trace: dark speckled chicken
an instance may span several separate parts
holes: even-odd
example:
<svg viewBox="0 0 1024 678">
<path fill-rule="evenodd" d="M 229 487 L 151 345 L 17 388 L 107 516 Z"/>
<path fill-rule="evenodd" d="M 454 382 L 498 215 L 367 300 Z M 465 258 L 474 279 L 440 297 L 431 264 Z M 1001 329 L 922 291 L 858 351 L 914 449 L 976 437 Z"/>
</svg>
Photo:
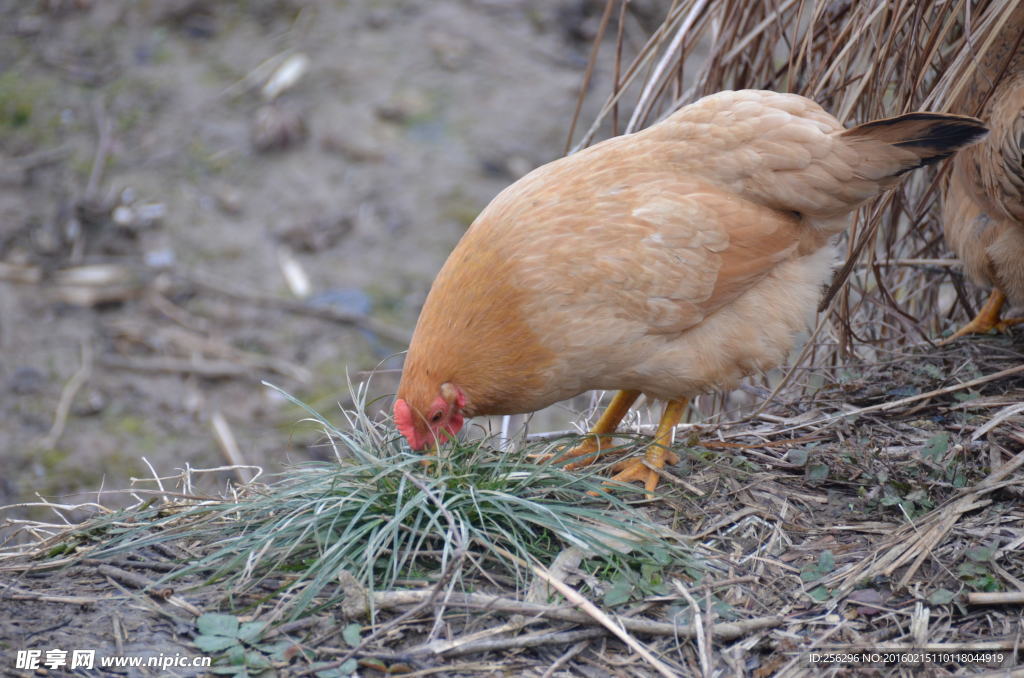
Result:
<svg viewBox="0 0 1024 678">
<path fill-rule="evenodd" d="M 977 284 L 992 288 L 991 296 L 977 316 L 946 341 L 971 333 L 986 333 L 994 329 L 1004 332 L 1012 325 L 1024 322 L 1024 318 L 1001 318 L 1001 311 L 1007 299 L 1014 305 L 1024 304 L 1024 56 L 1022 40 L 1024 33 L 1024 2 L 1018 2 L 992 45 L 979 61 L 970 84 L 951 109 L 965 111 L 988 99 L 980 116 L 992 131 L 983 141 L 959 154 L 953 161 L 950 178 L 943 202 L 943 220 L 947 244 L 960 258 L 968 276 Z"/>
</svg>

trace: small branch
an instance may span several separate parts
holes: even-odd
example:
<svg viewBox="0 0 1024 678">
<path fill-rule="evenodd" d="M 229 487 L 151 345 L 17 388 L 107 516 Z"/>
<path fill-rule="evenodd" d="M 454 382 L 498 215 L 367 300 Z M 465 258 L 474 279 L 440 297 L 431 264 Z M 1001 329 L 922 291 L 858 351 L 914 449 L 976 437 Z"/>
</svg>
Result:
<svg viewBox="0 0 1024 678">
<path fill-rule="evenodd" d="M 870 262 L 860 262 L 855 265 L 858 268 L 871 268 L 875 266 L 888 267 L 926 267 L 957 268 L 961 266 L 962 262 L 957 259 L 915 258 L 904 258 Z"/>
<path fill-rule="evenodd" d="M 299 619 L 270 628 L 263 637 L 264 642 L 279 635 L 285 635 L 300 631 L 304 631 L 322 622 L 323 618 L 311 616 Z"/>
<path fill-rule="evenodd" d="M 107 564 L 102 564 L 97 567 L 99 573 L 117 582 L 144 592 L 157 601 L 165 601 L 186 611 L 197 617 L 202 616 L 202 611 L 190 603 L 178 597 L 156 588 L 156 583 L 148 578 L 141 575 L 117 568 Z"/>
<path fill-rule="evenodd" d="M 1004 408 L 983 425 L 974 431 L 970 438 L 972 442 L 976 441 L 1001 424 L 1008 419 L 1019 414 L 1024 411 L 1024 403 L 1019 403 Z"/>
<path fill-rule="evenodd" d="M 545 672 L 541 678 L 551 678 L 558 670 L 586 648 L 589 643 L 585 640 L 578 643 L 561 655 Z"/>
<path fill-rule="evenodd" d="M 967 594 L 967 603 L 971 605 L 1019 605 L 1024 604 L 1024 591 L 1011 591 L 1007 592 L 971 592 Z"/>
<path fill-rule="evenodd" d="M 10 161 L 12 165 L 24 171 L 51 164 L 63 160 L 71 154 L 72 149 L 68 146 L 59 146 L 49 149 L 45 149 L 14 158 Z"/>
<path fill-rule="evenodd" d="M 217 444 L 228 464 L 232 466 L 236 480 L 243 485 L 251 480 L 251 475 L 243 471 L 247 466 L 228 422 L 220 410 L 215 410 L 211 416 L 210 423 L 213 434 Z"/>
<path fill-rule="evenodd" d="M 99 559 L 87 557 L 80 560 L 82 564 L 98 565 L 105 564 L 117 567 L 142 568 L 164 573 L 171 572 L 179 569 L 180 565 L 172 562 L 115 558 L 109 559 Z"/>
<path fill-rule="evenodd" d="M 187 360 L 161 357 L 155 358 L 142 357 L 128 358 L 117 356 L 102 356 L 99 361 L 102 366 L 115 369 L 124 369 L 147 372 L 192 374 L 207 378 L 232 378 L 253 376 L 254 368 L 223 360 Z"/>
<path fill-rule="evenodd" d="M 0 170 L 0 185 L 7 184 L 16 186 L 25 184 L 28 180 L 29 175 L 34 169 L 61 161 L 70 154 L 71 150 L 68 146 L 60 146 L 55 148 L 42 150 L 15 158 L 8 159 Z"/>
<path fill-rule="evenodd" d="M 94 114 L 98 131 L 98 142 L 86 188 L 83 197 L 84 201 L 91 201 L 95 199 L 98 192 L 106 162 L 112 147 L 113 137 L 113 123 L 106 114 L 101 99 L 97 96 L 93 103 Z"/>
<path fill-rule="evenodd" d="M 563 151 L 563 155 L 567 155 L 572 147 L 572 142 L 582 109 L 583 104 L 589 89 L 590 82 L 597 60 L 597 55 L 609 22 L 614 4 L 614 0 L 606 0 L 605 7 L 601 17 L 598 29 L 593 42 L 577 100 L 576 105 Z"/>
<path fill-rule="evenodd" d="M 916 522 L 898 529 L 875 549 L 874 554 L 861 560 L 856 566 L 832 574 L 820 582 L 826 586 L 838 588 L 834 593 L 846 594 L 859 582 L 879 574 L 889 575 L 913 560 L 897 584 L 898 589 L 905 587 L 927 558 L 931 556 L 933 548 L 946 536 L 963 515 L 992 502 L 983 496 L 1014 482 L 1014 478 L 1006 479 L 1024 464 L 1024 452 L 1020 452 L 971 488 L 964 489 L 961 496 L 937 507 Z"/>
<path fill-rule="evenodd" d="M 711 659 L 701 610 L 697 602 L 681 582 L 677 580 L 674 583 L 676 588 L 687 602 L 691 608 L 696 641 L 702 676 L 706 678 L 711 675 Z"/>
<path fill-rule="evenodd" d="M 776 434 L 824 424 L 825 425 L 853 416 L 857 416 L 868 413 L 892 410 L 909 404 L 981 385 L 993 381 L 1024 372 L 1024 365 L 1018 365 L 962 383 L 899 399 L 828 416 L 791 426 L 774 432 Z"/>
<path fill-rule="evenodd" d="M 84 341 L 81 345 L 81 364 L 79 368 L 65 385 L 62 391 L 55 414 L 54 421 L 48 433 L 40 442 L 40 446 L 46 449 L 52 449 L 56 446 L 64 432 L 68 415 L 75 396 L 80 389 L 86 382 L 91 374 L 92 368 L 92 348 Z"/>
<path fill-rule="evenodd" d="M 550 645 L 565 645 L 595 638 L 605 635 L 606 631 L 601 628 L 591 628 L 573 631 L 559 632 L 546 631 L 518 636 L 482 640 L 466 643 L 446 649 L 431 650 L 434 655 L 457 656 L 512 649 L 518 649 Z M 413 648 L 409 653 L 418 654 L 424 651 L 419 648 Z M 424 650 L 431 649 L 425 645 Z"/>
<path fill-rule="evenodd" d="M 328 306 L 314 306 L 302 301 L 265 296 L 227 287 L 211 280 L 206 275 L 193 275 L 184 277 L 186 281 L 203 290 L 255 306 L 275 308 L 292 313 L 314 317 L 362 328 L 400 346 L 407 346 L 412 336 L 403 330 L 391 326 L 363 314 L 344 312 Z"/>
<path fill-rule="evenodd" d="M 105 598 L 77 596 L 54 596 L 18 588 L 10 584 L 0 583 L 0 588 L 5 589 L 3 596 L 4 599 L 22 600 L 32 600 L 73 605 L 94 605 L 105 601 Z"/>
<path fill-rule="evenodd" d="M 651 653 L 645 646 L 641 644 L 619 623 L 612 619 L 589 600 L 573 588 L 554 577 L 542 566 L 524 561 L 513 554 L 495 545 L 495 550 L 501 552 L 506 557 L 517 561 L 525 566 L 529 566 L 536 575 L 540 577 L 595 621 L 607 629 L 646 661 L 660 674 L 668 678 L 675 678 L 676 674 L 671 668 Z"/>
<path fill-rule="evenodd" d="M 591 625 L 599 623 L 589 615 L 564 605 L 547 605 L 520 601 L 488 594 L 474 593 L 452 593 L 448 599 L 449 605 L 510 615 L 518 615 Z M 361 602 L 363 615 L 369 614 L 370 609 L 379 610 L 416 605 L 432 593 L 428 590 L 410 590 L 406 591 L 377 591 Z M 782 616 L 769 616 L 731 622 L 722 622 L 711 626 L 712 637 L 722 640 L 735 640 L 756 631 L 780 625 L 783 621 Z M 674 636 L 694 638 L 697 631 L 692 625 L 681 625 L 638 618 L 620 617 L 618 621 L 630 632 L 658 636 Z"/>
<path fill-rule="evenodd" d="M 360 650 L 350 653 L 356 656 L 366 656 L 388 661 L 411 661 L 424 657 L 459 656 L 512 649 L 518 649 L 548 645 L 567 645 L 571 643 L 580 643 L 574 651 L 563 657 L 566 662 L 585 647 L 585 641 L 606 635 L 609 629 L 587 614 L 559 608 L 548 608 L 574 613 L 580 623 L 600 624 L 600 628 L 593 628 L 574 631 L 555 631 L 549 630 L 523 635 L 499 638 L 467 639 L 466 638 L 426 643 L 397 653 Z M 479 598 L 480 606 L 490 612 L 508 612 L 500 608 L 509 604 L 513 607 L 532 605 L 481 594 L 454 594 L 451 599 L 452 603 L 465 602 L 466 596 Z M 678 635 L 693 635 L 685 631 L 689 628 L 670 624 L 651 622 L 664 628 L 662 635 L 675 635 L 674 631 L 684 631 Z M 374 594 L 376 603 L 382 602 L 376 597 L 381 595 L 415 593 L 424 594 L 428 592 L 383 592 Z M 772 625 L 777 625 L 782 618 L 772 619 Z M 623 623 L 647 620 L 631 620 L 622 618 Z M 533 605 L 533 607 L 546 608 L 547 606 Z M 482 632 L 486 635 L 494 635 L 487 632 Z M 497 601 L 489 603 L 484 600 Z M 752 622 L 761 620 L 746 620 Z"/>
</svg>

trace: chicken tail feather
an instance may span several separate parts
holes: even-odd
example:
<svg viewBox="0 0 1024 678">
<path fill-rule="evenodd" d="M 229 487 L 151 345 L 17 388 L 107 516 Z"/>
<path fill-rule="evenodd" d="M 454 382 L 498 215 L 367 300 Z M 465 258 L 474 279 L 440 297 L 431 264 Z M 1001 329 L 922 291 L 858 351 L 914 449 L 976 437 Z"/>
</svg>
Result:
<svg viewBox="0 0 1024 678">
<path fill-rule="evenodd" d="M 937 162 L 950 156 L 957 151 L 978 141 L 988 133 L 986 126 L 977 118 L 950 114 L 917 112 L 861 124 L 843 132 L 840 136 L 858 148 L 858 152 L 877 160 L 872 169 L 878 173 L 871 179 L 882 180 L 888 177 L 894 178 L 914 169 Z"/>
</svg>

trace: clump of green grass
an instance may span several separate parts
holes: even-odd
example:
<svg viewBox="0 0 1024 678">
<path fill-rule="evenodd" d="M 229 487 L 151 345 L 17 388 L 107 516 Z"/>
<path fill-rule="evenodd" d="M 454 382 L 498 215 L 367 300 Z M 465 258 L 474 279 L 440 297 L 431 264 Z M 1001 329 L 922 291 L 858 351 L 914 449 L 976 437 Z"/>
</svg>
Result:
<svg viewBox="0 0 1024 678">
<path fill-rule="evenodd" d="M 19 154 L 28 152 L 35 147 L 55 143 L 58 124 L 50 105 L 55 85 L 47 78 L 39 76 L 28 76 L 15 68 L 0 74 L 0 142 L 8 152 Z"/>
<path fill-rule="evenodd" d="M 172 539 L 207 544 L 204 555 L 166 576 L 165 581 L 187 575 L 202 575 L 207 583 L 222 582 L 230 595 L 257 591 L 263 598 L 270 582 L 281 582 L 274 593 L 284 617 L 295 618 L 315 607 L 336 605 L 345 595 L 335 584 L 342 570 L 351 573 L 370 590 L 393 587 L 399 579 L 447 580 L 467 588 L 503 580 L 525 585 L 530 573 L 523 563 L 548 563 L 567 546 L 574 546 L 600 560 L 600 567 L 626 570 L 642 563 L 668 563 L 699 573 L 699 566 L 682 546 L 625 499 L 644 495 L 626 486 L 610 492 L 602 475 L 567 471 L 553 464 L 538 463 L 529 456 L 543 448 L 501 453 L 486 442 L 451 443 L 427 466 L 422 455 L 410 452 L 388 424 L 370 421 L 364 414 L 349 413 L 347 430 L 335 427 L 313 410 L 307 410 L 334 447 L 337 463 L 308 463 L 289 470 L 271 484 L 246 487 L 238 498 L 174 507 L 154 505 L 133 514 L 134 525 L 125 527 L 124 516 L 112 516 L 102 543 L 89 554 L 93 557 L 110 556 Z"/>
</svg>

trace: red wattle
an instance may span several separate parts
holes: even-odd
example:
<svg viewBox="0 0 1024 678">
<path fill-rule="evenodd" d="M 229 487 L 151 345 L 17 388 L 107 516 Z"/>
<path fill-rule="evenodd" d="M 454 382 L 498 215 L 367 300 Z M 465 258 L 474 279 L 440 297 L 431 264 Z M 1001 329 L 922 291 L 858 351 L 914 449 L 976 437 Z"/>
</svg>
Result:
<svg viewBox="0 0 1024 678">
<path fill-rule="evenodd" d="M 394 409 L 394 418 L 396 427 L 399 431 L 408 441 L 411 449 L 418 450 L 425 446 L 425 441 L 418 440 L 414 424 L 412 409 L 404 399 L 399 398 L 395 400 Z"/>
</svg>

